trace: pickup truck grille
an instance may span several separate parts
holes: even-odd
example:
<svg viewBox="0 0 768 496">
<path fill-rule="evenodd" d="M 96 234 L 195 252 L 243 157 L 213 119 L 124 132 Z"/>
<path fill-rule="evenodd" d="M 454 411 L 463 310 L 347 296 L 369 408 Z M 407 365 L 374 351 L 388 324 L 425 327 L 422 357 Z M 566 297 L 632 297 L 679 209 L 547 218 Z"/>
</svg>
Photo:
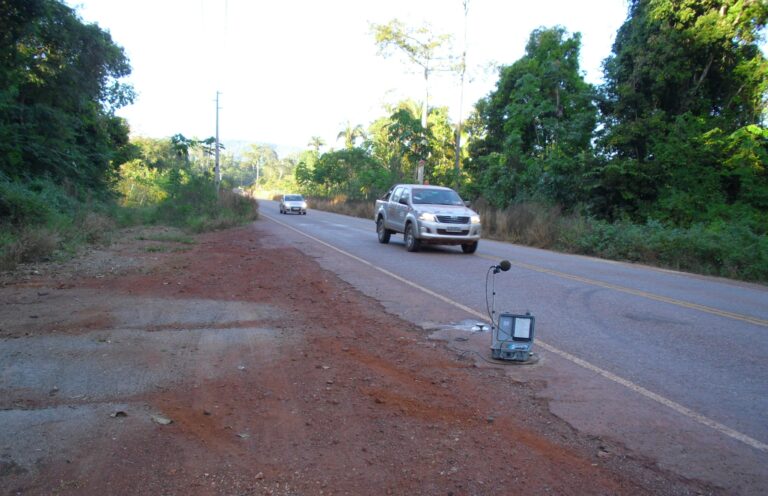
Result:
<svg viewBox="0 0 768 496">
<path fill-rule="evenodd" d="M 469 217 L 463 216 L 454 216 L 438 215 L 437 218 L 438 222 L 446 224 L 469 224 Z"/>
</svg>

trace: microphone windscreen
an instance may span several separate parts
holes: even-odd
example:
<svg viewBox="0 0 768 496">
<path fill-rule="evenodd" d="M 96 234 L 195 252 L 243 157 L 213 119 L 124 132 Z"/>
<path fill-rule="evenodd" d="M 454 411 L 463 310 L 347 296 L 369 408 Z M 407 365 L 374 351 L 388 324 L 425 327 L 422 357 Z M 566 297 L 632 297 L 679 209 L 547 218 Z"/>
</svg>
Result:
<svg viewBox="0 0 768 496">
<path fill-rule="evenodd" d="M 499 268 L 503 271 L 508 271 L 511 267 L 511 263 L 507 260 L 502 260 L 499 264 Z"/>
</svg>

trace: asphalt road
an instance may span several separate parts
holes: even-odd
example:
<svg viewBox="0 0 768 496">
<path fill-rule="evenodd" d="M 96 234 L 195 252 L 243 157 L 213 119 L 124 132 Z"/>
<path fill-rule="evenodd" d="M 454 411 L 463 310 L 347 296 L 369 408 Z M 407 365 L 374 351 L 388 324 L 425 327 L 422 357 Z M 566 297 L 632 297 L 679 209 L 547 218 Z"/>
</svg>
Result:
<svg viewBox="0 0 768 496">
<path fill-rule="evenodd" d="M 540 395 L 550 403 L 550 409 L 577 429 L 627 447 L 672 473 L 717 484 L 731 494 L 768 494 L 768 287 L 559 253 L 482 239 L 476 255 L 464 255 L 458 247 L 428 247 L 417 253 L 407 253 L 399 234 L 387 245 L 378 244 L 373 219 L 360 219 L 312 210 L 305 216 L 279 215 L 277 202 L 261 201 L 261 227 L 293 245 L 365 293 L 379 300 L 391 313 L 428 328 L 488 319 L 486 309 L 486 275 L 489 267 L 506 258 L 513 268 L 492 278 L 495 289 L 495 311 L 530 312 L 536 317 L 535 349 L 542 359 L 536 366 L 508 367 L 507 376 L 514 380 L 541 381 Z"/>
</svg>

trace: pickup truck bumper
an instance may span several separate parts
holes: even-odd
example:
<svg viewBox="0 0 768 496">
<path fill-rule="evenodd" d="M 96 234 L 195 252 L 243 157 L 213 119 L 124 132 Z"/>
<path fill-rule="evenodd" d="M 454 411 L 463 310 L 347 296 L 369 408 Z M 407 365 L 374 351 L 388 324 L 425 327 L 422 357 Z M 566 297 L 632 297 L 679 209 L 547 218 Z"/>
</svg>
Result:
<svg viewBox="0 0 768 496">
<path fill-rule="evenodd" d="M 481 224 L 448 224 L 436 222 L 431 222 L 420 220 L 418 224 L 419 239 L 422 243 L 431 244 L 457 245 L 471 243 L 478 241 L 481 237 Z"/>
</svg>

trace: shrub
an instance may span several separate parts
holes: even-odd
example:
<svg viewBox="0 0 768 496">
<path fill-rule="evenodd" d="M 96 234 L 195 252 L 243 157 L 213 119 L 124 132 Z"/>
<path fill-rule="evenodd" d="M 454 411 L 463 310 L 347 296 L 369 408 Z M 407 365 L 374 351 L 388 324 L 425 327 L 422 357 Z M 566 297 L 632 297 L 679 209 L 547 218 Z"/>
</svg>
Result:
<svg viewBox="0 0 768 496">
<path fill-rule="evenodd" d="M 175 167 L 161 170 L 148 167 L 140 159 L 121 165 L 122 177 L 117 186 L 117 190 L 123 195 L 121 201 L 123 208 L 116 215 L 119 225 L 142 224 L 163 224 L 185 228 L 198 232 L 229 227 L 253 220 L 258 217 L 258 203 L 253 198 L 233 192 L 231 188 L 218 188 L 210 175 L 196 173 L 185 167 Z"/>
<path fill-rule="evenodd" d="M 0 218 L 4 223 L 16 226 L 21 226 L 25 224 L 41 224 L 47 221 L 52 214 L 51 205 L 45 201 L 43 197 L 34 193 L 27 185 L 18 182 L 4 181 L 0 181 Z"/>
<path fill-rule="evenodd" d="M 360 218 L 364 218 L 373 219 L 375 208 L 375 201 L 357 200 L 349 200 L 346 196 L 338 195 L 330 199 L 324 198 L 311 198 L 307 199 L 310 208 L 342 214 Z"/>
<path fill-rule="evenodd" d="M 768 281 L 768 236 L 756 234 L 748 224 L 732 224 L 721 222 L 710 224 L 696 224 L 688 228 L 666 226 L 657 221 L 650 221 L 643 225 L 622 221 L 613 223 L 587 218 L 571 218 L 566 222 L 562 222 L 557 248 L 565 251 L 611 259 L 637 262 L 691 272 L 755 281 Z"/>
<path fill-rule="evenodd" d="M 86 243 L 95 244 L 109 244 L 111 238 L 111 234 L 115 228 L 115 221 L 104 214 L 93 212 L 88 212 L 84 217 L 80 223 L 80 227 L 79 232 Z"/>
<path fill-rule="evenodd" d="M 56 251 L 60 243 L 60 236 L 55 232 L 46 228 L 27 228 L 17 232 L 15 236 L 6 235 L 3 243 L 0 247 L 0 269 L 5 270 L 10 270 L 20 263 L 26 263 L 50 260 Z"/>
<path fill-rule="evenodd" d="M 45 228 L 27 229 L 22 232 L 17 241 L 20 253 L 20 261 L 23 263 L 48 260 L 52 257 L 60 243 L 61 237 L 55 232 Z"/>
<path fill-rule="evenodd" d="M 481 198 L 474 203 L 472 207 L 481 217 L 485 236 L 543 248 L 550 248 L 556 243 L 562 214 L 559 208 L 538 203 L 524 203 L 512 205 L 504 209 L 496 209 L 489 202 Z"/>
</svg>

